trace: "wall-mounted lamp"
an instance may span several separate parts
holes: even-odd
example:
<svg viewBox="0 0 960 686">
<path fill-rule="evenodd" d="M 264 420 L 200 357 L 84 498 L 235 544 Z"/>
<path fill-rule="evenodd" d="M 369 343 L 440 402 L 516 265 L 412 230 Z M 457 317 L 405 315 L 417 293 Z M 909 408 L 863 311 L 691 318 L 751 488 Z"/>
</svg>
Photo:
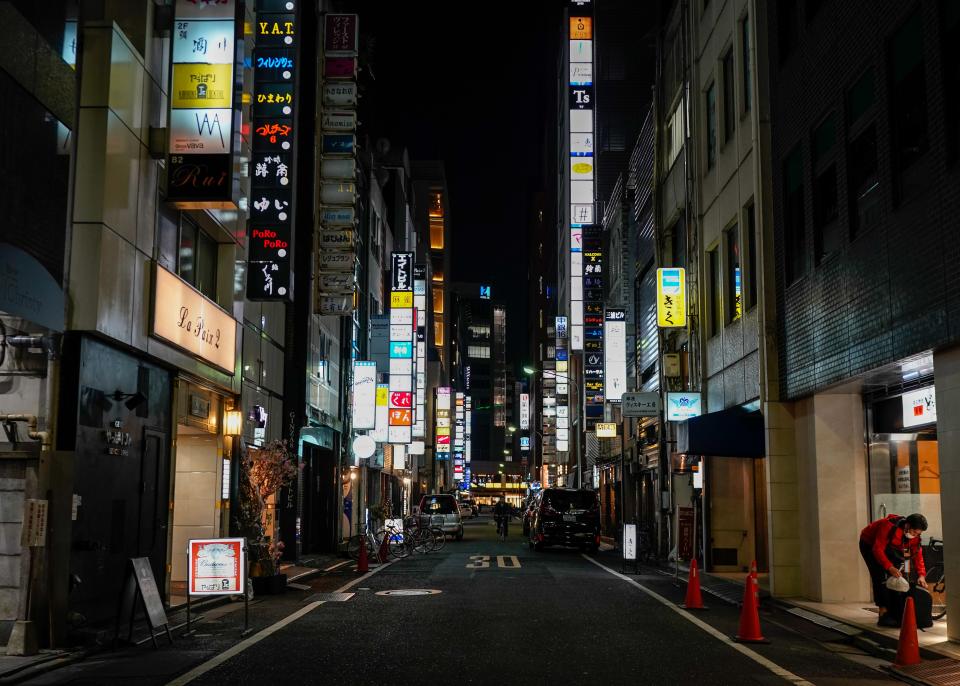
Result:
<svg viewBox="0 0 960 686">
<path fill-rule="evenodd" d="M 238 436 L 242 435 L 243 427 L 243 413 L 238 410 L 233 410 L 224 412 L 224 435 L 233 436 Z"/>
</svg>

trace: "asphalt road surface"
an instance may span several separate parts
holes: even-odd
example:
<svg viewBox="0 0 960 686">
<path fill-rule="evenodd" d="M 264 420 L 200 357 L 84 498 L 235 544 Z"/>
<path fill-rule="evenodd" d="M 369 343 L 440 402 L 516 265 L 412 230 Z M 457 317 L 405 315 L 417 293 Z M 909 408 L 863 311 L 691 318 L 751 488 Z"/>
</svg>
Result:
<svg viewBox="0 0 960 686">
<path fill-rule="evenodd" d="M 770 645 L 737 645 L 727 638 L 737 630 L 738 609 L 720 602 L 696 616 L 676 608 L 685 589 L 660 572 L 623 576 L 616 573 L 620 562 L 610 553 L 591 557 L 569 549 L 529 550 L 515 521 L 508 540 L 500 543 L 488 516 L 469 522 L 463 542 L 448 541 L 443 551 L 391 563 L 362 578 L 348 564 L 310 583 L 308 589 L 291 590 L 279 601 L 256 610 L 258 632 L 239 643 L 232 629 L 243 614 L 236 612 L 200 624 L 200 639 L 178 638 L 174 646 L 155 651 L 145 647 L 122 660 L 89 661 L 30 683 L 112 684 L 116 683 L 221 685 L 226 684 L 555 684 L 835 684 L 867 685 L 897 683 L 879 668 L 883 664 L 828 636 L 796 629 L 771 618 L 760 618 Z M 351 583 L 349 600 L 330 602 L 315 593 L 340 589 Z"/>
</svg>

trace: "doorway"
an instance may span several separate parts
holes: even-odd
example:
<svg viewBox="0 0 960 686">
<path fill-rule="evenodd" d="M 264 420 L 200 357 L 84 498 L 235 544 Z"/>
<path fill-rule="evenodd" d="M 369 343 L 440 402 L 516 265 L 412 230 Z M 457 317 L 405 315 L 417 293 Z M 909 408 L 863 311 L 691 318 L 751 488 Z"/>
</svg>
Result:
<svg viewBox="0 0 960 686">
<path fill-rule="evenodd" d="M 302 553 L 327 553 L 336 552 L 337 484 L 336 461 L 332 450 L 307 442 L 303 442 L 303 500 Z"/>
</svg>

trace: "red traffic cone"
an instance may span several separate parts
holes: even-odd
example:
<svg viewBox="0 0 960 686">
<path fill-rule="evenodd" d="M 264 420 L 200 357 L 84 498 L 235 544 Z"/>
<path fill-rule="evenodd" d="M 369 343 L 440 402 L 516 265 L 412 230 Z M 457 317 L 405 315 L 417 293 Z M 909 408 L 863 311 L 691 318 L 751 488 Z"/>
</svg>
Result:
<svg viewBox="0 0 960 686">
<path fill-rule="evenodd" d="M 696 558 L 693 558 L 690 564 L 687 589 L 684 604 L 681 606 L 687 609 L 706 609 L 703 604 L 697 562 Z"/>
<path fill-rule="evenodd" d="M 357 571 L 360 573 L 367 573 L 369 569 L 367 551 L 367 542 L 364 536 L 361 539 L 358 558 Z"/>
<path fill-rule="evenodd" d="M 914 601 L 913 597 L 907 597 L 904 607 L 897 652 L 894 661 L 894 666 L 908 666 L 918 664 L 922 661 L 919 654 L 919 649 Z"/>
<path fill-rule="evenodd" d="M 758 612 L 759 600 L 759 588 L 754 564 L 751 572 L 746 579 L 744 597 L 739 626 L 739 630 L 735 638 L 738 642 L 757 643 L 767 643 L 761 632 Z"/>
</svg>

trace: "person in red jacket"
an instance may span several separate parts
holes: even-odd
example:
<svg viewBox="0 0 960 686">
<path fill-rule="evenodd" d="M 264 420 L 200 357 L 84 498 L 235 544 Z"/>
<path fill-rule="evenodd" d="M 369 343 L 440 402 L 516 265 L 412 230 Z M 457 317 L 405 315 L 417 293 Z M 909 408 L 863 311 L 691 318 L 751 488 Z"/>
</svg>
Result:
<svg viewBox="0 0 960 686">
<path fill-rule="evenodd" d="M 888 590 L 885 584 L 888 576 L 900 577 L 907 573 L 907 578 L 915 574 L 917 585 L 927 589 L 926 573 L 921 544 L 921 536 L 928 526 L 926 518 L 921 514 L 915 513 L 905 517 L 894 514 L 873 522 L 861 531 L 859 544 L 861 554 L 867 566 L 872 581 L 874 600 L 879 609 L 879 624 L 885 626 L 899 626 L 899 621 L 888 614 Z"/>
</svg>

